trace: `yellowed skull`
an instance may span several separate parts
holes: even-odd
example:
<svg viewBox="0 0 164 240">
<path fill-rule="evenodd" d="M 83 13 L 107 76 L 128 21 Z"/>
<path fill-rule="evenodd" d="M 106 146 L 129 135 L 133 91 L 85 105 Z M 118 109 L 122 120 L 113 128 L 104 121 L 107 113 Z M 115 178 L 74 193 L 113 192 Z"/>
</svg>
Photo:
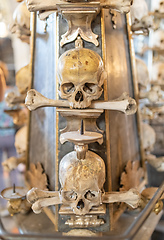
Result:
<svg viewBox="0 0 164 240">
<path fill-rule="evenodd" d="M 102 87 L 104 80 L 106 77 L 106 72 L 104 71 L 103 62 L 101 58 L 98 54 L 91 50 L 83 48 L 77 48 L 70 50 L 66 51 L 59 59 L 58 65 L 59 87 L 59 93 L 62 99 L 67 99 L 70 103 L 70 107 L 75 108 L 86 108 L 90 105 L 92 100 L 98 99 L 101 95 L 103 90 Z"/>
<path fill-rule="evenodd" d="M 63 204 L 71 207 L 74 213 L 78 215 L 84 215 L 89 213 L 93 206 L 100 206 L 101 202 L 101 198 L 103 187 L 105 180 L 105 165 L 103 159 L 96 154 L 90 151 L 86 152 L 86 159 L 82 160 L 77 159 L 77 153 L 74 151 L 64 156 L 60 163 L 59 174 L 60 181 L 61 185 L 60 196 Z"/>
</svg>

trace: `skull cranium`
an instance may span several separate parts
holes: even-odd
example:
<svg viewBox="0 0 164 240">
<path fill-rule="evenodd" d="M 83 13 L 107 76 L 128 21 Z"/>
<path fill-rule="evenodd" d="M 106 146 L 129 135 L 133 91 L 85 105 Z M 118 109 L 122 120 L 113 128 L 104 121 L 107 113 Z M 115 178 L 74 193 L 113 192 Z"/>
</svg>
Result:
<svg viewBox="0 0 164 240">
<path fill-rule="evenodd" d="M 151 38 L 152 43 L 152 47 L 156 47 L 162 49 L 164 49 L 164 34 L 163 30 L 159 29 L 161 30 L 154 31 L 152 35 L 151 36 L 152 40 Z"/>
<path fill-rule="evenodd" d="M 101 58 L 98 54 L 91 50 L 83 48 L 78 48 L 69 50 L 60 56 L 58 64 L 59 87 L 59 93 L 62 99 L 66 99 L 70 102 L 70 106 L 74 108 L 86 108 L 90 105 L 92 100 L 98 99 L 101 95 L 103 90 L 102 87 L 104 80 L 106 76 L 106 72 L 104 71 L 103 62 Z"/>
<path fill-rule="evenodd" d="M 65 206 L 66 205 L 70 206 L 74 213 L 78 215 L 83 215 L 87 214 L 91 210 L 93 206 L 98 206 L 102 203 L 101 200 L 101 195 L 103 187 L 105 180 L 105 166 L 103 160 L 96 154 L 92 152 L 88 151 L 84 160 L 77 160 L 77 153 L 74 151 L 64 156 L 61 161 L 59 171 L 59 175 L 61 186 L 61 192 L 60 190 L 62 202 Z"/>
<path fill-rule="evenodd" d="M 161 13 L 164 13 L 164 1 L 162 0 L 154 0 L 156 1 L 152 1 L 152 7 L 153 11 Z"/>
<path fill-rule="evenodd" d="M 159 83 L 157 84 L 162 84 L 163 86 L 164 82 L 164 63 L 162 62 L 157 62 L 153 64 L 152 73 L 151 72 L 152 77 L 152 81 L 155 82 Z"/>
</svg>

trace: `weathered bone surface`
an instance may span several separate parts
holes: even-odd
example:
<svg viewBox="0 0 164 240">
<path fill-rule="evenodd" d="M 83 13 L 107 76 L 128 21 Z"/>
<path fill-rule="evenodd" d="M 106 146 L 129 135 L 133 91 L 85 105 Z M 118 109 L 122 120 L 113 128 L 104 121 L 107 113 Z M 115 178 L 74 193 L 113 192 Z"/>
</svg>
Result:
<svg viewBox="0 0 164 240">
<path fill-rule="evenodd" d="M 157 62 L 153 64 L 151 75 L 152 76 L 151 81 L 153 83 L 159 84 L 160 85 L 164 85 L 164 63 L 162 62 Z"/>
<path fill-rule="evenodd" d="M 42 190 L 47 190 L 48 183 L 46 174 L 45 173 L 40 163 L 38 162 L 36 165 L 32 163 L 30 164 L 30 168 L 26 173 L 26 181 L 29 187 L 29 189 L 33 188 L 34 189 L 38 188 Z M 36 194 L 37 196 L 37 193 Z"/>
<path fill-rule="evenodd" d="M 164 156 L 158 157 L 157 157 L 154 155 L 150 154 L 145 156 L 145 160 L 151 165 L 159 172 L 164 172 Z"/>
<path fill-rule="evenodd" d="M 59 89 L 59 93 L 62 98 L 68 100 L 72 108 L 86 108 L 90 106 L 92 101 L 98 99 L 101 95 L 103 90 L 102 86 L 104 81 L 107 77 L 107 74 L 104 69 L 103 62 L 100 56 L 95 52 L 89 49 L 83 48 L 81 43 L 81 46 L 78 46 L 74 49 L 69 50 L 63 53 L 60 57 L 58 61 L 58 69 Z"/>
<path fill-rule="evenodd" d="M 26 94 L 25 96 L 25 94 L 19 95 L 18 96 L 16 92 L 10 92 L 5 95 L 5 100 L 8 106 L 11 107 L 15 105 L 24 103 L 25 101 Z"/>
<path fill-rule="evenodd" d="M 148 8 L 147 4 L 145 0 L 133 0 L 133 4 L 130 11 L 131 12 L 132 24 L 131 28 L 133 32 L 142 30 L 146 33 L 148 33 L 148 28 L 153 27 L 153 17 L 148 15 Z"/>
<path fill-rule="evenodd" d="M 154 195 L 158 189 L 159 188 L 153 187 L 148 188 L 144 189 L 141 193 L 141 195 L 150 200 L 152 198 L 153 198 Z M 164 192 L 160 198 L 162 201 L 164 198 Z"/>
<path fill-rule="evenodd" d="M 71 2 L 56 0 L 35 0 L 25 0 L 27 7 L 29 11 L 34 11 L 51 10 L 55 10 L 57 9 L 56 5 L 59 4 L 71 4 Z M 108 7 L 116 10 L 122 13 L 126 13 L 130 11 L 130 6 L 131 6 L 133 1 L 131 0 L 100 0 L 99 2 L 98 0 L 98 5 L 102 6 L 103 7 Z M 84 3 L 86 6 L 86 2 L 82 0 L 81 1 L 77 1 L 77 3 Z M 92 1 L 88 1 L 94 3 L 94 0 Z M 76 1 L 71 1 L 74 3 L 76 3 Z"/>
<path fill-rule="evenodd" d="M 121 180 L 120 184 L 123 186 L 120 189 L 120 191 L 127 191 L 133 188 L 139 189 L 138 188 L 144 176 L 144 172 L 143 168 L 140 167 L 140 161 L 133 161 L 133 162 L 129 160 L 125 168 L 125 170 L 121 175 Z"/>
<path fill-rule="evenodd" d="M 24 42 L 29 43 L 30 41 L 30 34 L 31 36 L 30 27 L 30 14 L 26 6 L 25 2 L 21 2 L 17 7 L 14 12 L 13 17 L 13 22 L 10 27 L 10 29 L 11 33 L 16 34 L 18 38 L 19 38 Z"/>
<path fill-rule="evenodd" d="M 120 98 L 115 100 L 106 102 L 104 101 L 93 101 L 91 105 L 90 104 L 90 108 L 98 109 L 115 110 L 120 111 L 128 115 L 133 114 L 136 112 L 137 108 L 135 100 L 129 97 L 127 93 L 124 93 Z M 57 100 L 49 99 L 45 97 L 34 89 L 32 89 L 28 91 L 25 103 L 29 110 L 34 110 L 40 107 L 44 107 L 48 106 L 55 107 L 70 107 L 70 105 L 68 101 L 64 100 Z"/>
<path fill-rule="evenodd" d="M 145 89 L 149 83 L 150 82 L 148 69 L 147 66 L 144 61 L 138 58 L 136 58 L 136 62 L 137 78 L 139 85 L 140 83 L 140 88 L 144 88 Z"/>
<path fill-rule="evenodd" d="M 156 1 L 152 1 L 152 8 L 154 12 L 164 13 L 164 1 L 162 0 L 154 0 Z"/>
<path fill-rule="evenodd" d="M 17 158 L 15 157 L 11 157 L 9 158 L 3 162 L 2 163 L 2 164 L 4 171 L 9 171 L 9 172 L 13 170 L 21 163 L 26 164 L 26 158 L 24 157 Z"/>
<path fill-rule="evenodd" d="M 150 47 L 154 48 L 158 48 L 162 50 L 164 50 L 164 31 L 160 29 L 158 30 L 153 32 L 152 36 L 151 34 L 151 38 L 152 46 Z"/>
<path fill-rule="evenodd" d="M 150 90 L 151 91 L 145 92 L 140 92 L 140 98 L 147 98 L 151 104 L 160 104 L 164 103 L 164 92 L 162 89 L 161 91 L 161 86 L 155 85 L 157 86 L 153 86 Z"/>
<path fill-rule="evenodd" d="M 24 94 L 28 92 L 26 91 L 28 91 L 30 87 L 31 75 L 30 69 L 30 65 L 29 64 L 25 66 L 19 70 L 16 74 L 16 85 L 18 89 L 20 94 Z"/>
<path fill-rule="evenodd" d="M 26 107 L 25 108 L 19 109 L 8 110 L 4 110 L 5 114 L 6 113 L 13 118 L 13 123 L 16 125 L 21 126 L 27 124 L 28 116 L 28 111 Z"/>
<path fill-rule="evenodd" d="M 142 123 L 141 128 L 141 134 L 143 145 L 144 150 L 148 152 L 152 151 L 153 150 L 156 139 L 156 134 L 153 128 L 149 125 L 145 123 Z"/>
<path fill-rule="evenodd" d="M 141 110 L 140 113 L 141 111 L 141 116 L 142 120 L 150 120 L 156 118 L 157 116 L 156 112 L 153 111 L 147 107 L 144 106 Z"/>
<path fill-rule="evenodd" d="M 135 189 L 130 189 L 129 191 L 123 192 L 116 192 L 106 193 L 103 195 L 102 196 L 102 202 L 105 203 L 110 203 L 123 202 L 130 206 L 130 207 L 135 208 L 139 207 L 140 206 L 141 198 L 139 192 Z"/>
<path fill-rule="evenodd" d="M 62 204 L 70 207 L 76 215 L 84 215 L 89 214 L 93 207 L 99 206 L 104 203 L 125 202 L 130 206 L 134 208 L 138 208 L 140 201 L 140 196 L 137 190 L 131 189 L 127 192 L 103 193 L 103 187 L 105 180 L 105 168 L 104 161 L 96 154 L 90 151 L 86 152 L 86 158 L 81 161 L 77 159 L 77 153 L 74 151 L 64 156 L 60 163 L 59 172 L 59 177 L 61 188 L 59 192 L 55 192 L 45 191 L 35 188 L 32 189 L 28 192 L 27 197 L 28 201 L 32 204 L 32 208 L 35 213 L 40 213 L 43 208 L 49 206 L 58 204 Z"/>
</svg>

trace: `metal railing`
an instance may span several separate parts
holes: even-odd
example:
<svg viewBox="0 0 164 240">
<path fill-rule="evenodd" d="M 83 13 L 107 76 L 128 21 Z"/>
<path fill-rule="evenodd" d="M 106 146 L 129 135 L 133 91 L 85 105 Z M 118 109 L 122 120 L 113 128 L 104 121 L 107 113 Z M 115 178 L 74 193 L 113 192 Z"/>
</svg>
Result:
<svg viewBox="0 0 164 240">
<path fill-rule="evenodd" d="M 164 192 L 164 182 L 163 182 L 156 192 L 153 197 L 146 206 L 141 212 L 138 216 L 137 218 L 123 234 L 119 235 L 114 235 L 96 236 L 92 237 L 92 239 L 107 240 L 133 240 L 136 235 L 151 213 L 155 206 L 155 205 L 160 198 L 161 196 Z M 3 225 L 1 219 L 0 222 L 0 226 L 1 230 L 0 239 L 3 240 L 17 240 L 21 239 L 22 240 L 26 240 L 30 239 L 32 240 L 43 239 L 45 240 L 50 239 L 48 240 L 59 239 L 65 240 L 74 239 L 72 240 L 81 239 L 91 239 L 90 237 L 84 236 L 86 237 L 74 236 L 66 236 L 62 235 L 62 233 L 57 232 L 54 234 L 38 234 L 40 233 L 33 234 L 35 233 L 27 234 L 15 234 L 7 233 Z"/>
</svg>

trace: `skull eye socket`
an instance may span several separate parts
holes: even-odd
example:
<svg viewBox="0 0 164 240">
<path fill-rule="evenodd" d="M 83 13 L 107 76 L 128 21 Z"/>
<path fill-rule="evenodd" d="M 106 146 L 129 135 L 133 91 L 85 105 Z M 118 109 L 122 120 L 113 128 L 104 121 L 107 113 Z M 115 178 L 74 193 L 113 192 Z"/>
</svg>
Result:
<svg viewBox="0 0 164 240">
<path fill-rule="evenodd" d="M 97 198 L 98 193 L 96 191 L 92 191 L 88 190 L 85 194 L 84 196 L 87 200 L 91 200 L 95 198 Z"/>
<path fill-rule="evenodd" d="M 159 42 L 164 43 L 164 39 L 160 39 L 162 40 Z"/>
<path fill-rule="evenodd" d="M 66 83 L 62 85 L 63 92 L 66 94 L 69 94 L 75 91 L 75 87 L 73 83 Z"/>
<path fill-rule="evenodd" d="M 69 192 L 64 192 L 64 198 L 68 201 L 76 200 L 77 198 L 77 193 L 73 191 L 67 191 Z"/>
<path fill-rule="evenodd" d="M 92 83 L 85 83 L 84 88 L 83 86 L 83 90 L 87 93 L 94 93 L 96 91 L 97 85 L 96 85 Z"/>
</svg>

